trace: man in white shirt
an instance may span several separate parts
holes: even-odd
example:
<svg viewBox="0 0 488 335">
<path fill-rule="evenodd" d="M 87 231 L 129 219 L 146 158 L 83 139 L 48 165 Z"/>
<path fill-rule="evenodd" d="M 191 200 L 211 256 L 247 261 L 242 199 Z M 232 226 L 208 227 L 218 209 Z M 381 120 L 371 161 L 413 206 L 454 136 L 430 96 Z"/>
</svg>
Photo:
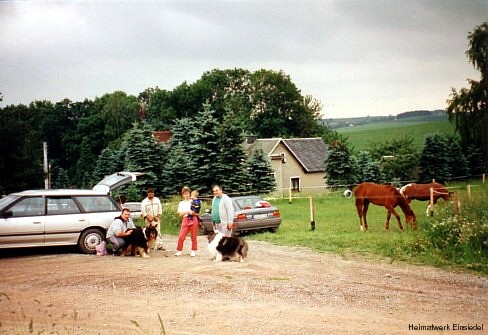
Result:
<svg viewBox="0 0 488 335">
<path fill-rule="evenodd" d="M 163 248 L 162 241 L 161 230 L 160 217 L 162 214 L 162 206 L 159 198 L 155 197 L 154 188 L 148 188 L 147 192 L 147 196 L 141 203 L 141 214 L 144 219 L 146 228 L 151 225 L 155 227 L 158 231 L 158 235 L 155 247 L 160 250 L 166 250 Z"/>
</svg>

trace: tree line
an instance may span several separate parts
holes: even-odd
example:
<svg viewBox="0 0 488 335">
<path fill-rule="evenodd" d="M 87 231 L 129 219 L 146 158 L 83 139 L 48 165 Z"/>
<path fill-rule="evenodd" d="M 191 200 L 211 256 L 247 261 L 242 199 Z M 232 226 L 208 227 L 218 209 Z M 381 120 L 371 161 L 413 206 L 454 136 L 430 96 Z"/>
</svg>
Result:
<svg viewBox="0 0 488 335">
<path fill-rule="evenodd" d="M 488 159 L 488 44 L 488 23 L 484 22 L 468 35 L 469 48 L 466 53 L 469 60 L 481 73 L 481 81 L 469 80 L 470 87 L 452 91 L 447 102 L 450 121 L 456 124 L 457 135 L 445 139 L 435 134 L 427 139 L 422 153 L 416 152 L 409 137 L 384 143 L 372 143 L 367 152 L 356 152 L 348 143 L 347 138 L 328 128 L 321 121 L 322 104 L 311 96 L 303 96 L 290 77 L 281 71 L 261 70 L 253 72 L 242 69 L 213 70 L 205 73 L 194 84 L 183 83 L 171 91 L 154 88 L 148 88 L 136 96 L 120 91 L 106 94 L 93 100 L 73 101 L 66 99 L 54 103 L 50 101 L 34 101 L 27 105 L 9 105 L 0 109 L 0 142 L 3 146 L 0 156 L 0 194 L 34 188 L 42 188 L 44 178 L 42 150 L 42 143 L 47 141 L 52 187 L 73 187 L 90 188 L 105 175 L 121 170 L 144 171 L 144 177 L 128 190 L 135 200 L 140 198 L 148 185 L 155 186 L 164 197 L 173 194 L 185 183 L 204 192 L 215 182 L 223 184 L 230 192 L 266 192 L 274 188 L 269 165 L 261 152 L 249 158 L 241 145 L 246 134 L 263 138 L 322 137 L 330 150 L 325 165 L 329 184 L 354 184 L 358 181 L 427 180 L 433 178 L 446 181 L 459 176 L 471 176 L 486 171 Z M 151 136 L 154 130 L 172 130 L 173 138 L 168 146 L 157 144 Z"/>
<path fill-rule="evenodd" d="M 358 152 L 343 142 L 336 142 L 331 144 L 328 158 L 325 163 L 328 185 L 333 188 L 342 187 L 350 188 L 364 181 L 380 183 L 389 183 L 398 186 L 411 182 L 429 183 L 434 179 L 439 182 L 446 182 L 467 179 L 480 176 L 485 170 L 481 150 L 474 145 L 470 145 L 466 151 L 462 149 L 458 138 L 453 135 L 446 135 L 434 134 L 426 137 L 423 149 L 419 151 L 415 148 L 413 138 L 408 137 L 393 139 L 383 142 L 372 142 L 368 151 Z"/>
<path fill-rule="evenodd" d="M 211 181 L 225 183 L 228 190 L 254 189 L 252 171 L 262 171 L 262 169 L 244 167 L 248 156 L 240 150 L 244 136 L 251 134 L 261 138 L 274 137 L 315 137 L 329 132 L 319 123 L 321 104 L 310 96 L 302 96 L 300 91 L 282 71 L 261 70 L 253 72 L 241 69 L 214 70 L 205 73 L 193 84 L 183 83 L 171 91 L 148 87 L 136 97 L 121 91 L 106 94 L 93 100 L 74 102 L 68 99 L 53 103 L 49 101 L 34 101 L 28 105 L 8 105 L 0 110 L 0 137 L 4 147 L 0 161 L 0 192 L 4 194 L 29 188 L 39 188 L 43 186 L 44 174 L 42 166 L 42 142 L 47 142 L 53 187 L 72 187 L 91 188 L 104 174 L 116 172 L 120 168 L 136 171 L 147 172 L 142 179 L 140 188 L 152 184 L 167 196 L 176 191 L 170 180 L 177 178 L 179 184 L 191 181 L 193 186 L 205 190 L 211 187 Z M 173 130 L 173 139 L 169 148 L 149 143 L 153 130 Z M 189 179 L 181 176 L 190 170 L 193 177 Z M 142 142 L 134 141 L 137 136 Z M 104 167 L 111 166 L 112 170 Z"/>
</svg>

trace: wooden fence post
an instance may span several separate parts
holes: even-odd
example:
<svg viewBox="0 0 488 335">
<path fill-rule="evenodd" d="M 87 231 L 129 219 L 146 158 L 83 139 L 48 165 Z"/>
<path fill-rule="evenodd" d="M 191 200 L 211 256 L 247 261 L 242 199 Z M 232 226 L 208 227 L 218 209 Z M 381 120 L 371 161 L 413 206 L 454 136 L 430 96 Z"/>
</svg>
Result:
<svg viewBox="0 0 488 335">
<path fill-rule="evenodd" d="M 292 202 L 292 190 L 293 189 L 289 188 L 289 204 L 293 203 Z"/>
<path fill-rule="evenodd" d="M 461 204 L 459 199 L 459 195 L 457 191 L 454 191 L 453 195 L 454 199 L 454 208 L 457 215 L 460 215 L 461 213 Z"/>
<path fill-rule="evenodd" d="M 430 190 L 430 201 L 429 205 L 430 209 L 430 213 L 427 213 L 428 216 L 429 214 L 433 216 L 434 214 L 434 188 L 431 187 Z M 429 208 L 428 209 L 429 211 Z"/>
<path fill-rule="evenodd" d="M 471 185 L 468 184 L 467 187 L 468 200 L 471 201 Z"/>
<path fill-rule="evenodd" d="M 311 225 L 311 229 L 312 231 L 315 230 L 315 215 L 314 210 L 313 195 L 310 195 L 310 211 Z"/>
</svg>

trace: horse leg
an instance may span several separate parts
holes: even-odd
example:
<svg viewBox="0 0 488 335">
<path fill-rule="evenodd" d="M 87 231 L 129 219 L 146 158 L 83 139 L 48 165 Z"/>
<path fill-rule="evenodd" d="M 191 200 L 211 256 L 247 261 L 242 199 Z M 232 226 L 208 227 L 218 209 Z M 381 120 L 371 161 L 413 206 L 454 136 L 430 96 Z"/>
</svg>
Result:
<svg viewBox="0 0 488 335">
<path fill-rule="evenodd" d="M 389 223 L 391 216 L 391 210 L 389 209 L 388 208 L 386 221 L 385 225 L 385 229 L 388 230 L 389 230 Z"/>
<path fill-rule="evenodd" d="M 364 230 L 362 225 L 362 227 L 361 227 L 363 231 L 366 231 L 368 228 L 367 221 L 366 216 L 367 218 L 367 213 L 369 206 L 369 201 L 364 201 L 363 211 L 362 211 L 364 222 Z"/>
<path fill-rule="evenodd" d="M 428 205 L 426 209 L 426 216 L 430 216 L 430 215 L 433 211 L 433 207 L 429 199 Z"/>
<path fill-rule="evenodd" d="M 401 219 L 399 215 L 395 210 L 394 208 L 391 208 L 391 213 L 393 213 L 393 214 L 396 218 L 397 219 L 400 230 L 404 231 L 403 230 L 403 227 L 401 223 Z"/>
<path fill-rule="evenodd" d="M 361 231 L 364 231 L 363 224 L 363 199 L 359 198 L 357 198 L 356 201 L 356 206 L 360 222 L 360 227 Z"/>
</svg>

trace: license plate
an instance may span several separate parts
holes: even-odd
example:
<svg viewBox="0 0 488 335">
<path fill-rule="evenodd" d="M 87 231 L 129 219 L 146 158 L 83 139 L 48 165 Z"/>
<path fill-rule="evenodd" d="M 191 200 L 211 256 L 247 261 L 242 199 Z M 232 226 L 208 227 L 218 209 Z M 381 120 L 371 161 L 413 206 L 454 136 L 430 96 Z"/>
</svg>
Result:
<svg viewBox="0 0 488 335">
<path fill-rule="evenodd" d="M 254 215 L 254 219 L 259 219 L 257 220 L 261 219 L 265 219 L 269 216 L 266 214 L 256 214 L 258 215 Z"/>
</svg>

